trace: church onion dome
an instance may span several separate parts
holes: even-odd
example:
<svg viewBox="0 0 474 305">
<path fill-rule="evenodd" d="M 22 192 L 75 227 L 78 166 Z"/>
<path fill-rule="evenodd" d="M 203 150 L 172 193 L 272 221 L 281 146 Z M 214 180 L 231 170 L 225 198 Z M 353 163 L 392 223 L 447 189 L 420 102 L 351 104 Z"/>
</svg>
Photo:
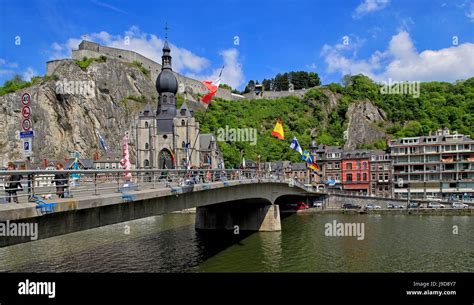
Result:
<svg viewBox="0 0 474 305">
<path fill-rule="evenodd" d="M 178 90 L 178 82 L 174 74 L 171 70 L 165 69 L 164 68 L 158 76 L 156 82 L 156 88 L 159 93 L 171 93 L 176 94 Z"/>
</svg>

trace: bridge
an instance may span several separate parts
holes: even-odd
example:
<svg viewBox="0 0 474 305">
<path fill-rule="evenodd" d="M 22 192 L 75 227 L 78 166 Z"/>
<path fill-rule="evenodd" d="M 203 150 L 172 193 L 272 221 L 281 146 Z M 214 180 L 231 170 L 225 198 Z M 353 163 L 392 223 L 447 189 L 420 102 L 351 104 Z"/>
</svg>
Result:
<svg viewBox="0 0 474 305">
<path fill-rule="evenodd" d="M 50 237 L 146 217 L 155 216 L 196 207 L 196 218 L 195 227 L 199 230 L 227 230 L 252 231 L 281 231 L 279 204 L 293 200 L 307 201 L 311 197 L 321 197 L 327 194 L 308 185 L 277 172 L 262 172 L 255 170 L 205 170 L 201 169 L 183 170 L 163 170 L 156 169 L 130 170 L 131 180 L 126 179 L 124 170 L 114 169 L 110 170 L 34 170 L 0 171 L 0 183 L 8 188 L 8 180 L 18 174 L 24 191 L 18 191 L 18 203 L 4 201 L 0 206 L 0 223 L 7 225 L 38 224 L 38 239 Z M 0 247 L 30 241 L 30 236 L 6 236 L 0 232 Z M 64 174 L 65 191 L 64 198 L 58 198 L 54 183 L 54 174 Z"/>
</svg>

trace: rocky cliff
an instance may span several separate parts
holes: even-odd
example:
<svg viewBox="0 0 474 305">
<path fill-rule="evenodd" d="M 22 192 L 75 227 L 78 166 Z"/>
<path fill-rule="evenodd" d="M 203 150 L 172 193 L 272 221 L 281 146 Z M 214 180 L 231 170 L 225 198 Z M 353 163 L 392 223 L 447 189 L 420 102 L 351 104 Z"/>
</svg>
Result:
<svg viewBox="0 0 474 305">
<path fill-rule="evenodd" d="M 377 124 L 382 124 L 386 119 L 386 115 L 384 111 L 375 106 L 368 100 L 362 100 L 350 104 L 347 113 L 348 123 L 348 127 L 345 132 L 346 138 L 344 149 L 357 149 L 361 144 L 374 143 L 379 140 L 384 140 L 386 136 L 384 129 Z"/>
<path fill-rule="evenodd" d="M 131 130 L 133 118 L 148 102 L 156 109 L 156 93 L 154 81 L 140 71 L 136 66 L 109 59 L 104 63 L 93 61 L 87 68 L 82 69 L 72 60 L 64 61 L 56 70 L 54 75 L 33 86 L 0 97 L 0 166 L 5 165 L 8 161 L 21 159 L 22 151 L 21 142 L 19 138 L 21 111 L 21 96 L 27 91 L 32 97 L 31 103 L 33 128 L 36 134 L 33 144 L 33 158 L 40 160 L 44 158 L 53 159 L 63 159 L 70 156 L 69 152 L 76 150 L 80 152 L 82 156 L 91 157 L 98 146 L 98 142 L 95 130 L 99 130 L 109 146 L 111 151 L 121 151 L 122 139 L 125 132 Z"/>
</svg>

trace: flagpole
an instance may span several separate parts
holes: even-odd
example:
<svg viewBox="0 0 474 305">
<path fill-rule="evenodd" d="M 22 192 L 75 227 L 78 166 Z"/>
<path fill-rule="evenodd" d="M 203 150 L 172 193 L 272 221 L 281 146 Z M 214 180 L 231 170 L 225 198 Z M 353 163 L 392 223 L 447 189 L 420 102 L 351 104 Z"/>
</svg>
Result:
<svg viewBox="0 0 474 305">
<path fill-rule="evenodd" d="M 194 151 L 197 140 L 200 134 L 200 129 L 202 128 L 199 128 L 194 141 L 193 145 L 191 149 L 191 151 L 189 155 L 189 163 L 191 163 L 192 157 L 192 155 Z M 209 102 L 208 106 L 206 108 L 205 112 L 203 116 L 203 121 L 205 117 L 211 104 L 211 102 Z"/>
<path fill-rule="evenodd" d="M 190 156 L 189 157 L 191 161 L 192 159 L 192 155 L 194 151 L 195 147 L 195 145 L 199 136 L 200 132 L 200 127 L 195 138 L 194 143 L 191 150 Z M 225 66 L 222 66 L 217 82 L 218 82 L 216 92 L 216 94 L 219 87 L 220 83 L 220 78 L 222 74 L 224 67 Z M 212 101 L 212 96 L 211 99 L 207 105 L 205 112 L 203 116 L 203 121 L 205 117 L 210 106 Z"/>
</svg>

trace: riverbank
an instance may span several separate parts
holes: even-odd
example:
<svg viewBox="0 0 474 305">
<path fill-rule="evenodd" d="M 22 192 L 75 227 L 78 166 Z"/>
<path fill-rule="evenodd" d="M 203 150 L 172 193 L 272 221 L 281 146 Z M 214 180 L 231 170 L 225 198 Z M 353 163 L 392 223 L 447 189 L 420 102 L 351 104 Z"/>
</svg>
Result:
<svg viewBox="0 0 474 305">
<path fill-rule="evenodd" d="M 465 209 L 441 208 L 437 209 L 429 208 L 399 209 L 374 209 L 365 211 L 349 209 L 335 208 L 328 209 L 314 208 L 310 208 L 303 210 L 296 211 L 292 211 L 284 210 L 280 212 L 283 214 L 291 213 L 302 214 L 367 214 L 390 215 L 445 215 L 468 216 L 474 216 L 474 208 Z"/>
</svg>

